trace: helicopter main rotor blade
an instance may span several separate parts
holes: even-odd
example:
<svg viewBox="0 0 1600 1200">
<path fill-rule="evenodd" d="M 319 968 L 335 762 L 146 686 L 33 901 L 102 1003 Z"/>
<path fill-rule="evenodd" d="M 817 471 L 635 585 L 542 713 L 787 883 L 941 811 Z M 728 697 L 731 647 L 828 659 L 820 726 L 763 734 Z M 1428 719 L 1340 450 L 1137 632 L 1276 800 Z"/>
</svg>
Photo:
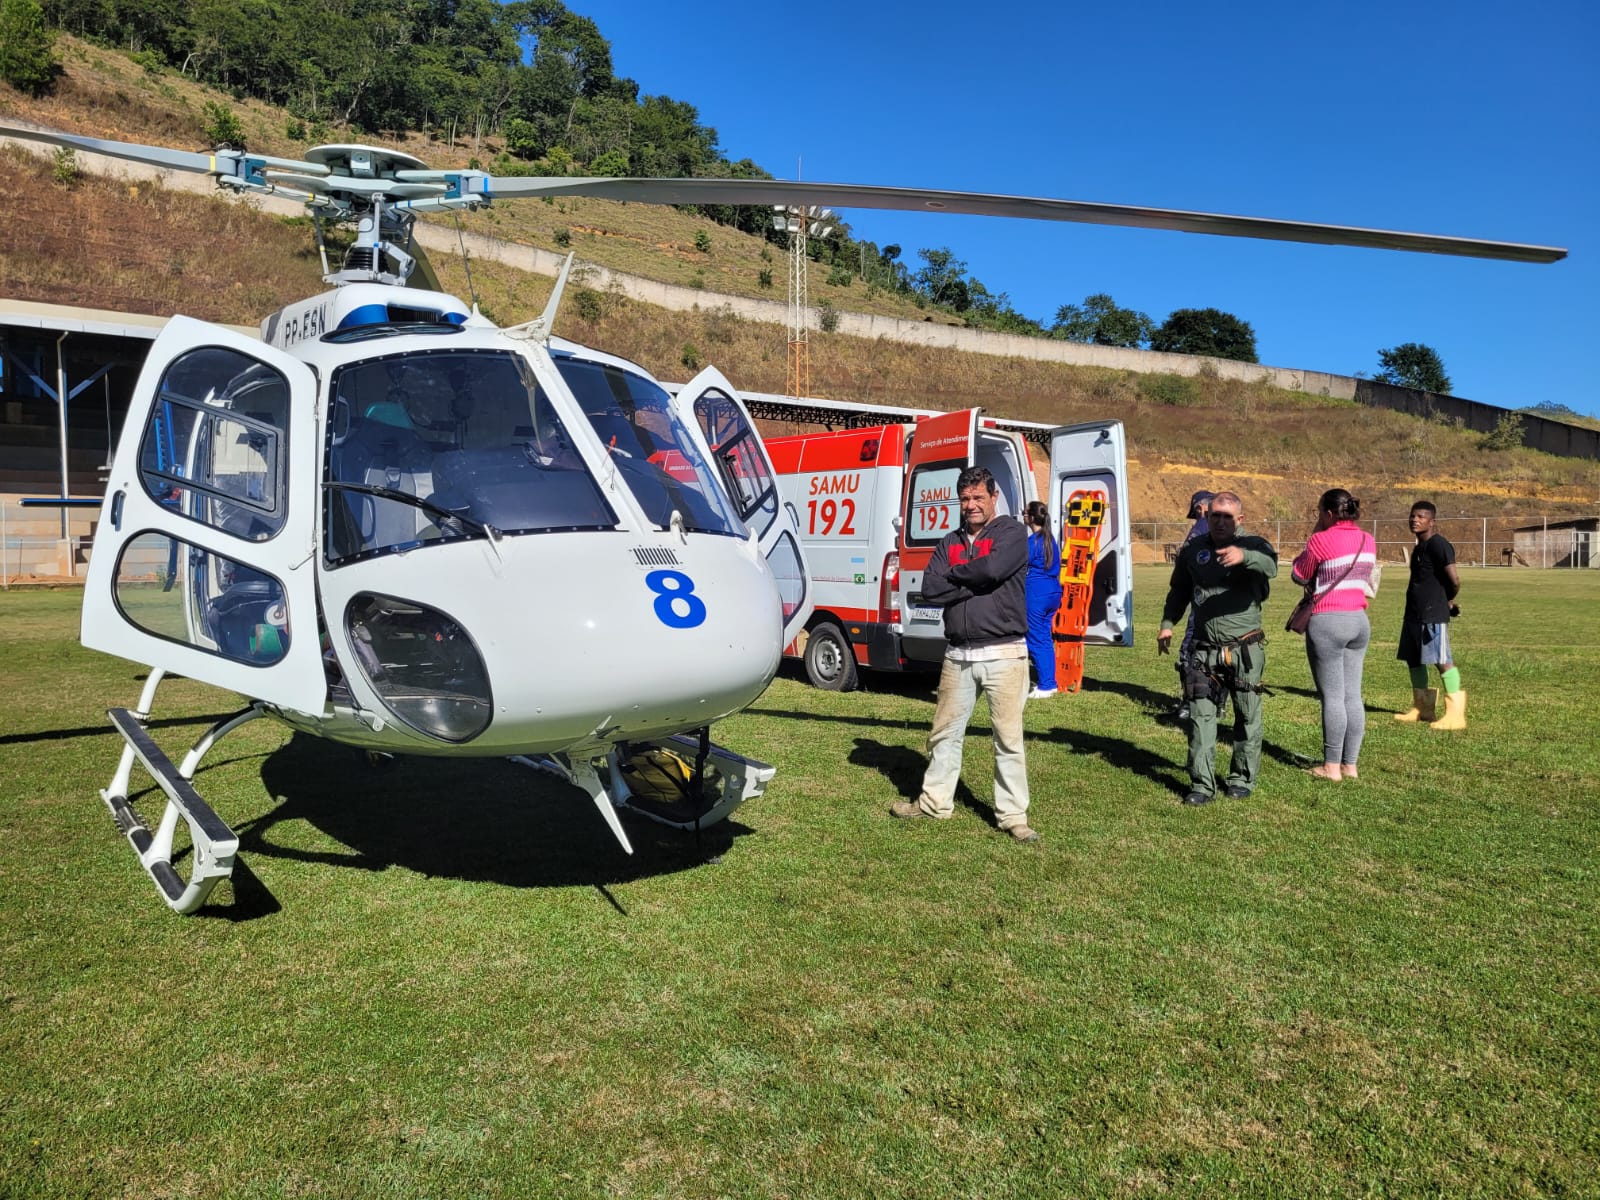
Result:
<svg viewBox="0 0 1600 1200">
<path fill-rule="evenodd" d="M 64 134 L 29 125 L 0 121 L 0 135 L 70 147 L 157 166 L 211 175 L 231 187 L 265 192 L 286 185 L 315 197 L 383 197 L 402 209 L 438 211 L 475 207 L 496 198 L 583 196 L 654 204 L 828 206 L 1025 218 L 1170 230 L 1228 236 L 1418 252 L 1549 264 L 1567 257 L 1565 248 L 1450 236 L 1151 207 L 944 190 L 770 180 L 610 178 L 493 177 L 477 170 L 430 171 L 410 155 L 361 146 L 316 147 L 307 156 L 327 162 L 283 159 L 229 150 L 206 154 Z M 396 169 L 357 174 L 338 167 L 358 154 L 364 164 Z"/>
<path fill-rule="evenodd" d="M 481 176 L 481 186 L 489 198 L 573 195 L 649 203 L 683 205 L 818 205 L 1038 219 L 1158 229 L 1218 235 L 1432 253 L 1535 263 L 1552 263 L 1567 256 L 1564 248 L 1418 233 L 1139 206 L 929 189 L 767 180 L 508 177 Z M 477 188 L 463 175 L 464 190 Z"/>
<path fill-rule="evenodd" d="M 268 167 L 282 168 L 313 176 L 328 176 L 328 168 L 321 164 L 228 150 L 207 154 L 89 137 L 58 132 L 28 125 L 0 121 L 0 136 L 19 138 L 160 167 L 216 176 L 220 179 L 234 180 L 245 186 L 260 187 L 262 170 Z"/>
</svg>

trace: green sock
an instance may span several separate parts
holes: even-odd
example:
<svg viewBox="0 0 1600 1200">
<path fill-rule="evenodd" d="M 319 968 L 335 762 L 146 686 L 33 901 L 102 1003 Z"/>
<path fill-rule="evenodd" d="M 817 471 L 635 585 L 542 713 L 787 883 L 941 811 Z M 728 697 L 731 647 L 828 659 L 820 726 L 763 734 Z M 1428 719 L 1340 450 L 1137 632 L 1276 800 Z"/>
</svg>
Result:
<svg viewBox="0 0 1600 1200">
<path fill-rule="evenodd" d="M 1461 690 L 1460 674 L 1458 668 L 1452 667 L 1448 670 L 1441 673 L 1441 679 L 1446 695 L 1454 695 Z"/>
<path fill-rule="evenodd" d="M 1414 689 L 1422 690 L 1428 688 L 1429 678 L 1427 668 L 1423 666 L 1409 667 L 1410 680 Z"/>
</svg>

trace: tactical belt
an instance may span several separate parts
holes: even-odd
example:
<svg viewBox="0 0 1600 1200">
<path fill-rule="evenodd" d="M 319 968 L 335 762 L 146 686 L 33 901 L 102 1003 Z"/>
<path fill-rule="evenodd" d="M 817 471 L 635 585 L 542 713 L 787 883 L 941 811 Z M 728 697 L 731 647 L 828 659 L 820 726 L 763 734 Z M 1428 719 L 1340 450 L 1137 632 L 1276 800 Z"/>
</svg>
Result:
<svg viewBox="0 0 1600 1200">
<path fill-rule="evenodd" d="M 1179 665 L 1185 699 L 1207 699 L 1220 706 L 1228 692 L 1253 692 L 1259 694 L 1271 694 L 1263 684 L 1244 682 L 1240 675 L 1250 671 L 1249 647 L 1265 643 L 1265 632 L 1259 629 L 1221 643 L 1195 642 L 1190 663 Z M 1206 651 L 1221 651 L 1220 658 L 1209 671 L 1192 658 Z"/>
</svg>

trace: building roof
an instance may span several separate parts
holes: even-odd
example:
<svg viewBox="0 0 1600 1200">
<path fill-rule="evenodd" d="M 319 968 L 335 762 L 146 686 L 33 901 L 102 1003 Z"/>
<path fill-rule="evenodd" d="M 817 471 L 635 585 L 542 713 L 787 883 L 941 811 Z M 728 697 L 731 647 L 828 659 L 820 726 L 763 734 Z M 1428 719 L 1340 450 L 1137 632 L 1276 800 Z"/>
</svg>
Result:
<svg viewBox="0 0 1600 1200">
<path fill-rule="evenodd" d="M 1590 516 L 1543 522 L 1539 524 L 1516 527 L 1514 533 L 1537 533 L 1546 530 L 1561 530 L 1568 529 L 1596 531 L 1600 529 L 1600 516 Z"/>
<path fill-rule="evenodd" d="M 154 340 L 170 318 L 0 298 L 0 326 L 54 332 L 71 332 L 149 340 Z M 259 327 L 233 325 L 225 327 L 252 337 L 259 337 Z"/>
</svg>

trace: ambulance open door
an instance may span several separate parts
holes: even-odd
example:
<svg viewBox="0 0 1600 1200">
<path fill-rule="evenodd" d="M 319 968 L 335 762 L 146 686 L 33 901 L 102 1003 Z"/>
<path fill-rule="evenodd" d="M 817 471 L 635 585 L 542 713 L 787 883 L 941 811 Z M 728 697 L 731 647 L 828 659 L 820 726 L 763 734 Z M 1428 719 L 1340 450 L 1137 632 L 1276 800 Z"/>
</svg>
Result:
<svg viewBox="0 0 1600 1200">
<path fill-rule="evenodd" d="M 911 438 L 906 461 L 906 479 L 897 538 L 902 591 L 902 645 L 907 658 L 933 662 L 944 656 L 943 609 L 922 604 L 920 588 L 923 574 L 940 540 L 960 527 L 961 515 L 956 483 L 962 471 L 974 463 L 980 410 L 975 408 L 923 419 L 917 424 Z"/>
<path fill-rule="evenodd" d="M 1051 431 L 1049 506 L 1051 528 L 1060 536 L 1068 506 L 1075 492 L 1102 493 L 1106 505 L 1101 521 L 1085 642 L 1129 646 L 1133 645 L 1131 535 L 1127 489 L 1126 441 L 1122 423 L 1114 420 L 1061 427 Z"/>
</svg>

